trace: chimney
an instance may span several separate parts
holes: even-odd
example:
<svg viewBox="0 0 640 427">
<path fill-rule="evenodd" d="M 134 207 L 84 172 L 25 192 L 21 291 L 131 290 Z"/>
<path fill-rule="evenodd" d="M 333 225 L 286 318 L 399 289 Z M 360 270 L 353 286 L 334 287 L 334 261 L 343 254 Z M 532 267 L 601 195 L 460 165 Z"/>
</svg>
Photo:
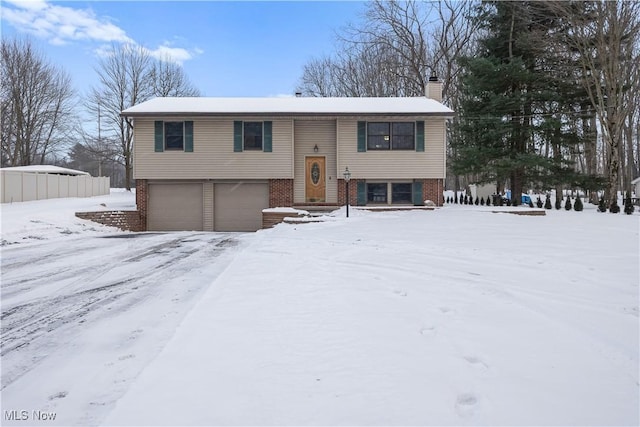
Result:
<svg viewBox="0 0 640 427">
<path fill-rule="evenodd" d="M 432 71 L 427 84 L 426 91 L 426 97 L 433 99 L 439 102 L 442 102 L 442 82 L 439 81 L 435 71 Z"/>
</svg>

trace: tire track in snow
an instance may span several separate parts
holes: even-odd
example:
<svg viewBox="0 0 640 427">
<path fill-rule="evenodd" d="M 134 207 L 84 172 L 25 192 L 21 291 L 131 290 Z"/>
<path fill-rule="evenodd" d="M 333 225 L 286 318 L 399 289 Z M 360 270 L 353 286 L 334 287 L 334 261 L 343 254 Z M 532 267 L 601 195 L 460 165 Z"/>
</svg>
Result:
<svg viewBox="0 0 640 427">
<path fill-rule="evenodd" d="M 3 361 L 1 390 L 5 388 L 35 367 L 46 357 L 49 349 L 72 341 L 73 332 L 90 325 L 92 320 L 128 310 L 143 301 L 152 297 L 159 283 L 165 283 L 185 271 L 206 264 L 228 247 L 237 244 L 234 238 L 227 234 L 192 233 L 176 237 L 174 233 L 169 241 L 157 242 L 135 249 L 129 244 L 107 244 L 106 249 L 120 254 L 105 263 L 104 253 L 100 256 L 84 256 L 91 259 L 88 265 L 77 266 L 72 264 L 59 271 L 37 272 L 40 266 L 9 280 L 2 280 L 3 299 L 7 295 L 6 288 L 13 288 L 11 295 L 30 292 L 34 286 L 75 278 L 72 282 L 44 297 L 37 297 L 12 306 L 3 305 L 0 317 L 2 321 L 0 344 L 0 355 Z M 100 237 L 90 239 L 93 243 L 82 247 L 92 247 L 97 255 L 106 250 L 101 245 Z M 11 264 L 9 273 L 27 265 L 36 264 L 35 259 Z M 36 285 L 31 284 L 25 276 L 31 274 Z M 131 269 L 132 264 L 140 267 Z M 35 250 L 34 254 L 43 253 Z"/>
</svg>

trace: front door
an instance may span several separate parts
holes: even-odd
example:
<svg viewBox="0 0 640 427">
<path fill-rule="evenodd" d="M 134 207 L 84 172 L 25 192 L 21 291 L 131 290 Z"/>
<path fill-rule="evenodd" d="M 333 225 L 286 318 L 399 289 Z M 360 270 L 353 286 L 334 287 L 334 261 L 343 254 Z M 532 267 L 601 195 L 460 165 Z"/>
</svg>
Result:
<svg viewBox="0 0 640 427">
<path fill-rule="evenodd" d="M 308 203 L 320 203 L 326 201 L 326 188 L 325 165 L 325 157 L 306 157 L 305 165 L 305 201 Z"/>
</svg>

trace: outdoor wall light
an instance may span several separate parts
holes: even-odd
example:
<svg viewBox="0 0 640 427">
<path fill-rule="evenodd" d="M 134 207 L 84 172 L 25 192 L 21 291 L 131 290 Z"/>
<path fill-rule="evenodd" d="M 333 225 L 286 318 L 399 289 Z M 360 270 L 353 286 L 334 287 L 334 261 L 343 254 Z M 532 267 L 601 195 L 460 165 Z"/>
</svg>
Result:
<svg viewBox="0 0 640 427">
<path fill-rule="evenodd" d="M 316 154 L 319 150 L 318 146 L 317 145 L 316 143 L 313 149 Z"/>
</svg>

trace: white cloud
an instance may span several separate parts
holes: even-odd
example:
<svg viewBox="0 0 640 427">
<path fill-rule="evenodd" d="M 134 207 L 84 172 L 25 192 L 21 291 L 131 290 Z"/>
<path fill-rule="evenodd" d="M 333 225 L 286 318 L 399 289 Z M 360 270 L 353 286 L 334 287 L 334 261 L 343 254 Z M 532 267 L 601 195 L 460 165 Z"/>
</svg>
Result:
<svg viewBox="0 0 640 427">
<path fill-rule="evenodd" d="M 91 9 L 78 9 L 50 4 L 42 0 L 30 1 L 19 1 L 11 0 L 6 2 L 14 7 L 3 6 L 2 19 L 6 21 L 20 30 L 45 39 L 53 44 L 64 44 L 74 41 L 83 40 L 103 42 L 110 42 L 133 43 L 132 39 L 126 35 L 125 31 L 104 18 L 97 17 Z"/>
<path fill-rule="evenodd" d="M 2 19 L 19 30 L 47 40 L 52 45 L 62 45 L 77 41 L 97 42 L 102 44 L 94 51 L 100 56 L 108 55 L 109 49 L 105 45 L 109 43 L 125 43 L 137 46 L 139 44 L 127 35 L 125 30 L 112 23 L 108 18 L 97 16 L 91 9 L 78 9 L 48 3 L 44 0 L 3 0 Z M 188 49 L 175 46 L 170 42 L 165 42 L 154 49 L 146 48 L 150 55 L 161 60 L 168 60 L 181 64 L 204 52 L 200 48 Z"/>
</svg>

